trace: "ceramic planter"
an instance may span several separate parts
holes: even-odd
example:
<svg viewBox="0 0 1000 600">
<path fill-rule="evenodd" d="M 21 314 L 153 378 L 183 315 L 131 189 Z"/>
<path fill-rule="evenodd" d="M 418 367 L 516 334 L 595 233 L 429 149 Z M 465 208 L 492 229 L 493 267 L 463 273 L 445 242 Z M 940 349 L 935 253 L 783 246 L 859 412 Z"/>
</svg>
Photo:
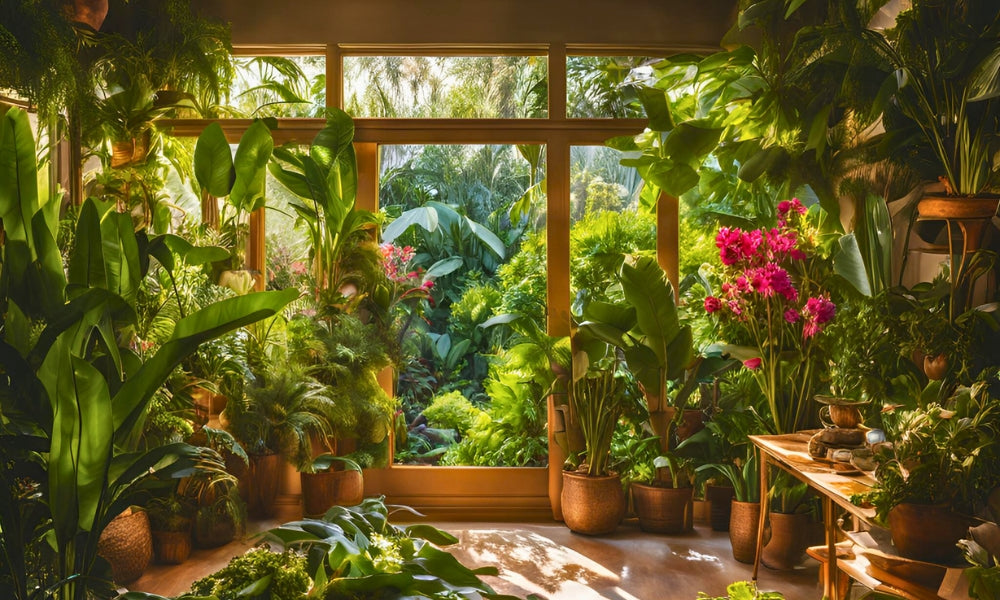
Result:
<svg viewBox="0 0 1000 600">
<path fill-rule="evenodd" d="M 329 508 L 335 505 L 344 506 L 353 506 L 359 504 L 363 499 L 363 478 L 360 472 L 352 470 L 342 470 L 340 471 L 325 471 L 317 473 L 300 473 L 303 505 L 303 512 L 306 517 L 322 516 Z"/>
<path fill-rule="evenodd" d="M 630 487 L 640 527 L 644 531 L 656 533 L 668 533 L 673 534 L 687 532 L 693 530 L 693 488 L 677 488 L 653 486 L 633 482 Z"/>
<path fill-rule="evenodd" d="M 808 546 L 810 520 L 808 515 L 803 513 L 793 514 L 772 512 L 769 514 L 771 537 L 762 550 L 761 562 L 769 568 L 777 570 L 792 570 L 802 562 L 805 556 L 805 551 Z"/>
<path fill-rule="evenodd" d="M 613 532 L 624 517 L 626 509 L 625 497 L 620 478 L 616 475 L 599 477 L 589 477 L 584 474 L 563 472 L 563 488 L 561 496 L 563 519 L 568 528 L 574 532 L 592 535 L 599 535 Z"/>
<path fill-rule="evenodd" d="M 929 505 L 904 503 L 894 506 L 888 513 L 889 527 L 893 542 L 900 554 L 905 557 L 920 561 L 945 564 L 954 562 L 961 558 L 961 554 L 956 545 L 957 541 L 965 536 L 971 523 L 969 519 L 955 513 L 946 505 Z"/>
</svg>

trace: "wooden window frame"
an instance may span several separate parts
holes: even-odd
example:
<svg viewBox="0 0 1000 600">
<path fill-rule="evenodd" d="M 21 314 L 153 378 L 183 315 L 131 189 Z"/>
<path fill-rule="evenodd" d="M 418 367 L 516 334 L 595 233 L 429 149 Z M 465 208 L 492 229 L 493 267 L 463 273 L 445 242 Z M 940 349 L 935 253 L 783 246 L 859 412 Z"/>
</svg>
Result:
<svg viewBox="0 0 1000 600">
<path fill-rule="evenodd" d="M 548 117 L 525 119 L 405 119 L 355 118 L 355 138 L 359 175 L 358 206 L 369 210 L 378 211 L 379 144 L 541 144 L 547 147 L 547 332 L 556 337 L 570 334 L 570 146 L 603 144 L 610 137 L 639 134 L 645 127 L 645 119 L 566 118 L 566 59 L 571 55 L 630 56 L 664 56 L 674 49 L 664 46 L 623 46 L 572 44 L 472 45 L 393 45 L 332 44 L 297 46 L 237 46 L 237 55 L 326 55 L 327 106 L 343 106 L 343 57 L 359 55 L 464 56 L 535 55 L 548 57 Z M 550 410 L 549 465 L 545 467 L 434 467 L 391 464 L 383 469 L 370 469 L 365 472 L 366 494 L 384 494 L 389 502 L 406 504 L 440 519 L 546 520 L 560 517 L 559 502 L 563 456 L 552 440 Z M 657 257 L 675 284 L 678 270 L 677 200 L 667 197 L 659 203 L 657 213 Z M 308 143 L 325 124 L 324 119 L 282 118 L 273 134 L 275 143 Z M 197 136 L 211 120 L 175 120 L 162 122 L 175 136 Z M 230 142 L 235 144 L 253 120 L 247 119 L 218 120 Z M 262 214 L 254 221 L 250 243 L 260 246 L 255 255 L 263 267 L 264 224 Z M 391 390 L 394 376 L 384 372 L 379 379 L 387 390 Z"/>
</svg>

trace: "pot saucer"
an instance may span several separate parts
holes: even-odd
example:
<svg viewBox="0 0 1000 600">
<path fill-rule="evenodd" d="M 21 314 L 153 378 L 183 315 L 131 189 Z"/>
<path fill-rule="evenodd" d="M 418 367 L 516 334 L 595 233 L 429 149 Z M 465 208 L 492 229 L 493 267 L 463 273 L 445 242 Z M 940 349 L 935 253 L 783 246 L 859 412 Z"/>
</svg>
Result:
<svg viewBox="0 0 1000 600">
<path fill-rule="evenodd" d="M 848 406 L 859 406 L 868 404 L 871 400 L 858 400 L 851 398 L 823 395 L 815 395 L 814 398 L 817 402 L 827 405 Z"/>
</svg>

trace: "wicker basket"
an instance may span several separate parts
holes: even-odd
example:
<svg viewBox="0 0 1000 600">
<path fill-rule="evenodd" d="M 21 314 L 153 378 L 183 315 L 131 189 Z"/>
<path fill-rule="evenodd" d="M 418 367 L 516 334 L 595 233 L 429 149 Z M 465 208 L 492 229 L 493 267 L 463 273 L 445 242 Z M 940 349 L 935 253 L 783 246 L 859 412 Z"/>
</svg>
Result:
<svg viewBox="0 0 1000 600">
<path fill-rule="evenodd" d="M 148 517 L 144 511 L 128 509 L 115 518 L 105 527 L 98 542 L 98 554 L 110 564 L 115 583 L 122 585 L 134 581 L 140 577 L 152 560 L 153 552 L 152 539 Z"/>
</svg>

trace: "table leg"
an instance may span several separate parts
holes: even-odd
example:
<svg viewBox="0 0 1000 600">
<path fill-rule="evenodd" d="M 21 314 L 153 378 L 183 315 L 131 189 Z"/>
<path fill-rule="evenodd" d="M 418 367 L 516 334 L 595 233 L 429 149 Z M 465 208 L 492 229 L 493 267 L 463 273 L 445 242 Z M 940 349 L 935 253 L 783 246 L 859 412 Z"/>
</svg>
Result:
<svg viewBox="0 0 1000 600">
<path fill-rule="evenodd" d="M 760 510 L 758 528 L 756 542 L 754 564 L 752 579 L 755 584 L 758 582 L 758 575 L 761 559 L 764 533 L 768 507 L 768 478 L 767 453 L 762 449 L 758 449 L 759 466 L 760 476 L 759 488 L 760 492 Z"/>
<path fill-rule="evenodd" d="M 826 570 L 824 596 L 836 600 L 840 599 L 839 590 L 839 569 L 837 565 L 837 550 L 836 546 L 837 528 L 834 512 L 835 507 L 832 498 L 824 494 L 823 501 L 824 524 L 828 558 L 825 566 Z"/>
</svg>

